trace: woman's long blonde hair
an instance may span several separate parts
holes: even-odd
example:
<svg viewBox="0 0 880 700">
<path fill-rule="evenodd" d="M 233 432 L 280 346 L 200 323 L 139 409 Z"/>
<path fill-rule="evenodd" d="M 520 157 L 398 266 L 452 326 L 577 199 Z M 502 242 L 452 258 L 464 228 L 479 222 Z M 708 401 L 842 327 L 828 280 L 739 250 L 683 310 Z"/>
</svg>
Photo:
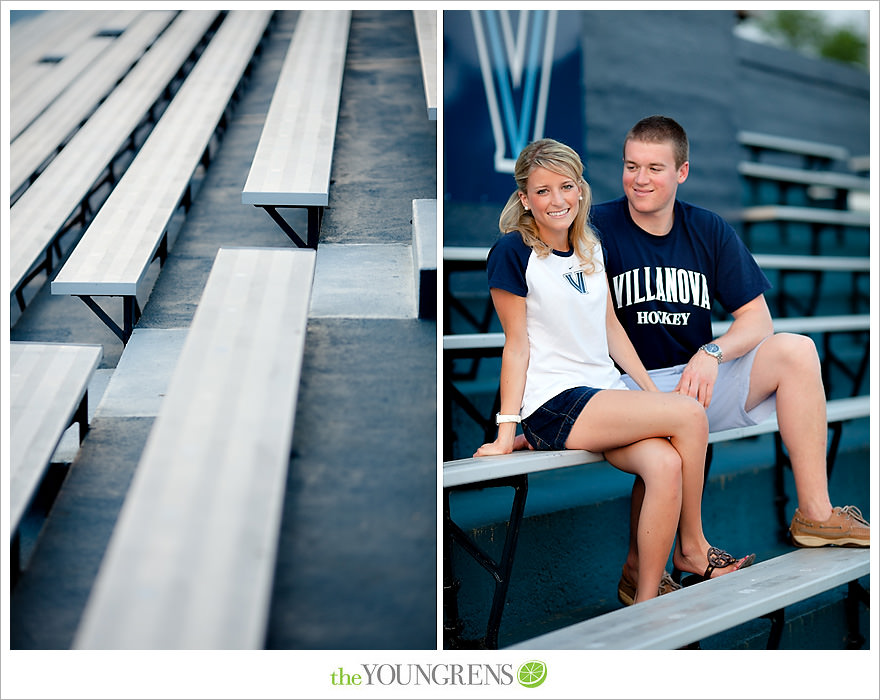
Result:
<svg viewBox="0 0 880 700">
<path fill-rule="evenodd" d="M 529 144 L 520 153 L 516 162 L 514 172 L 517 188 L 511 195 L 499 218 L 499 229 L 504 234 L 519 232 L 525 243 L 543 258 L 552 253 L 552 248 L 539 238 L 537 225 L 532 214 L 524 208 L 519 193 L 527 194 L 528 177 L 535 168 L 539 167 L 570 178 L 579 184 L 582 198 L 579 204 L 579 210 L 569 229 L 569 242 L 587 272 L 594 272 L 593 250 L 599 239 L 588 221 L 591 202 L 591 189 L 583 177 L 583 164 L 576 152 L 566 145 L 552 139 L 540 139 Z"/>
</svg>

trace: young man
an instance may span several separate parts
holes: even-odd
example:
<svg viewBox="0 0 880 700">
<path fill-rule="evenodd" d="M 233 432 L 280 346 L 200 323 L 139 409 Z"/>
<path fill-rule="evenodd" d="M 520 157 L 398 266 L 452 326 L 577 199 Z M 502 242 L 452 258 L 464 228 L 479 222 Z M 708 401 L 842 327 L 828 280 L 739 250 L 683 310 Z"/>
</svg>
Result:
<svg viewBox="0 0 880 700">
<path fill-rule="evenodd" d="M 606 271 L 618 316 L 660 391 L 677 391 L 696 398 L 706 409 L 711 431 L 756 424 L 776 411 L 781 435 L 790 455 L 798 502 L 790 527 L 791 538 L 799 546 L 814 547 L 832 544 L 869 547 L 870 527 L 856 507 L 831 507 L 826 474 L 826 405 L 819 360 L 813 341 L 805 336 L 774 332 L 764 294 L 770 284 L 730 225 L 713 212 L 676 200 L 677 188 L 688 178 L 688 138 L 678 122 L 659 115 L 639 121 L 624 138 L 623 198 L 593 206 L 591 218 L 605 249 Z M 734 317 L 728 331 L 718 338 L 712 338 L 711 307 L 714 298 Z M 621 585 L 637 583 L 638 557 L 632 536 Z M 631 524 L 635 533 L 645 485 L 637 479 L 633 489 Z"/>
</svg>

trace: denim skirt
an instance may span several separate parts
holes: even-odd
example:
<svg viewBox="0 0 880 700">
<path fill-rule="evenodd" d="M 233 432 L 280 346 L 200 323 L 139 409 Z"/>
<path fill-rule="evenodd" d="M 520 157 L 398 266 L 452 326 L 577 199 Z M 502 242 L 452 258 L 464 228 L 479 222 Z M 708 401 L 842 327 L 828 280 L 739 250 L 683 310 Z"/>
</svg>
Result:
<svg viewBox="0 0 880 700">
<path fill-rule="evenodd" d="M 566 390 L 549 400 L 522 421 L 523 432 L 530 445 L 537 450 L 563 450 L 574 423 L 589 400 L 602 389 L 581 386 Z"/>
</svg>

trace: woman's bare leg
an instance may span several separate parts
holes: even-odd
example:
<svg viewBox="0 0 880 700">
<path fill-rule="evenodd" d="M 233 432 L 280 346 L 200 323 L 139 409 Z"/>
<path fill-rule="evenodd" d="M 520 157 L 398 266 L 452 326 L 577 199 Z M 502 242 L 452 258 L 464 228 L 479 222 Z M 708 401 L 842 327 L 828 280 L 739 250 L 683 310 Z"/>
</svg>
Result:
<svg viewBox="0 0 880 700">
<path fill-rule="evenodd" d="M 636 534 L 638 530 L 639 521 L 641 509 L 645 493 L 645 485 L 643 480 L 638 476 L 634 481 L 631 494 L 630 521 L 629 547 L 625 563 L 627 573 L 632 581 L 637 582 L 639 565 Z"/>
<path fill-rule="evenodd" d="M 636 475 L 638 480 L 645 484 L 645 494 L 641 506 L 641 517 L 632 531 L 634 550 L 638 554 L 633 580 L 637 581 L 636 602 L 656 597 L 660 583 L 675 536 L 681 508 L 681 459 L 668 440 L 661 438 L 650 438 L 624 447 L 607 450 L 605 456 L 609 463 L 622 470 Z"/>
<path fill-rule="evenodd" d="M 710 546 L 703 533 L 701 511 L 705 456 L 708 437 L 708 425 L 703 408 L 694 399 L 673 393 L 643 392 L 606 390 L 598 393 L 589 402 L 573 426 L 566 447 L 605 452 L 649 438 L 668 438 L 669 443 L 679 455 L 681 467 L 681 506 L 679 523 L 679 538 L 674 555 L 674 563 L 682 571 L 702 574 L 708 566 L 707 553 Z M 732 566 L 712 572 L 718 575 L 734 570 Z M 640 567 L 643 553 L 639 551 Z"/>
</svg>

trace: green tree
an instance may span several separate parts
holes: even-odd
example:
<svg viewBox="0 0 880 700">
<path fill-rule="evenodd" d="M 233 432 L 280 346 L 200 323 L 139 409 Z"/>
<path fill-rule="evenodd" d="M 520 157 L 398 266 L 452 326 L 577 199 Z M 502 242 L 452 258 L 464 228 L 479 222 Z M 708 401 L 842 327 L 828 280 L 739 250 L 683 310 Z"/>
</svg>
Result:
<svg viewBox="0 0 880 700">
<path fill-rule="evenodd" d="M 828 59 L 861 66 L 867 68 L 868 64 L 868 49 L 867 26 L 834 26 L 828 23 L 820 12 L 783 10 L 765 12 L 756 18 L 757 27 L 767 36 L 786 47 Z"/>
<path fill-rule="evenodd" d="M 848 28 L 841 28 L 825 36 L 820 47 L 820 55 L 827 58 L 868 67 L 868 41 Z"/>
</svg>

